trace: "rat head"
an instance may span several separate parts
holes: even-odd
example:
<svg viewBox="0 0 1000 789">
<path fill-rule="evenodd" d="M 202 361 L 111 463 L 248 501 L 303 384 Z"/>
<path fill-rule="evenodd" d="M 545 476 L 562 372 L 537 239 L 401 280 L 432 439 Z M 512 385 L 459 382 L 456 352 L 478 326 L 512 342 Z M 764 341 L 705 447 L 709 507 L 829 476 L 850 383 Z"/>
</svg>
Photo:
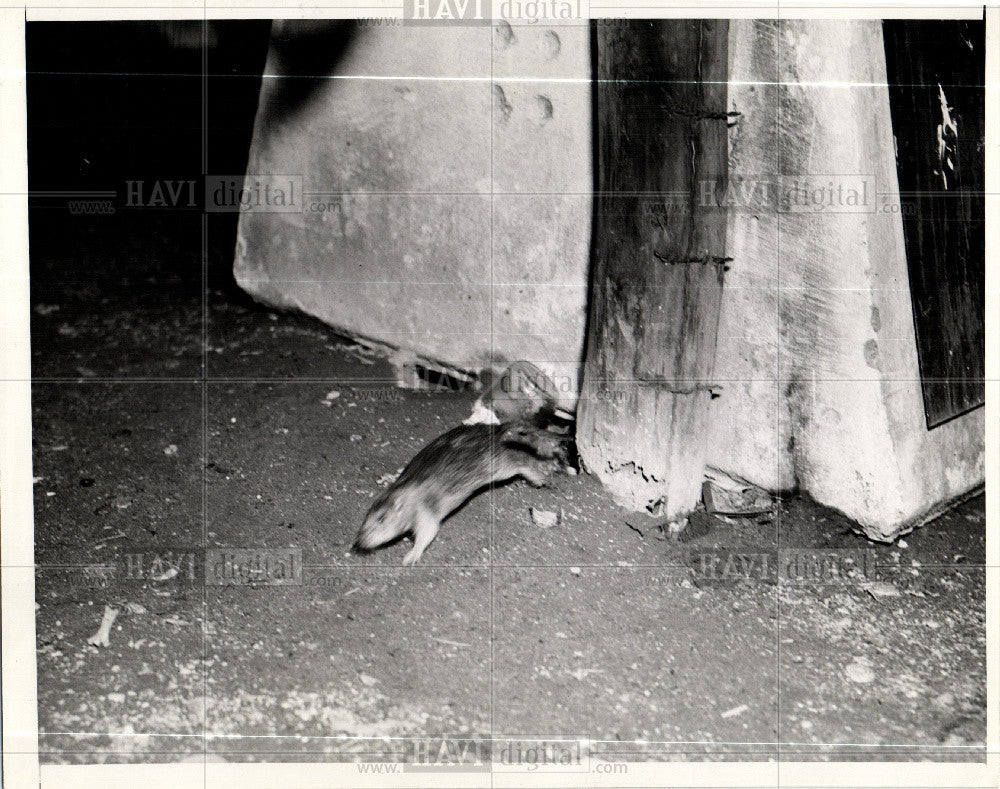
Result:
<svg viewBox="0 0 1000 789">
<path fill-rule="evenodd" d="M 354 548 L 362 550 L 371 550 L 392 540 L 409 530 L 410 525 L 404 514 L 401 499 L 397 496 L 390 495 L 382 497 L 374 503 L 368 513 L 356 539 Z"/>
</svg>

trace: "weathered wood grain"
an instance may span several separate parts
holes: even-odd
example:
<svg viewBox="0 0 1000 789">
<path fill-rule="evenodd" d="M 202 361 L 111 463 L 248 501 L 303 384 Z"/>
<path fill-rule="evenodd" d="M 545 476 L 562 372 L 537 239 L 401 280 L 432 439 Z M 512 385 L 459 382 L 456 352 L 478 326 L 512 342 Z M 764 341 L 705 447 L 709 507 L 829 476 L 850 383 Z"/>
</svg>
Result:
<svg viewBox="0 0 1000 789">
<path fill-rule="evenodd" d="M 607 485 L 617 500 L 626 505 L 680 518 L 697 503 L 703 473 L 707 419 L 724 274 L 731 262 L 725 256 L 726 214 L 715 198 L 725 190 L 728 170 L 727 56 L 728 22 L 724 20 L 645 20 L 597 30 L 597 120 L 598 172 L 594 261 L 585 371 L 578 415 L 577 441 L 583 463 Z"/>
</svg>

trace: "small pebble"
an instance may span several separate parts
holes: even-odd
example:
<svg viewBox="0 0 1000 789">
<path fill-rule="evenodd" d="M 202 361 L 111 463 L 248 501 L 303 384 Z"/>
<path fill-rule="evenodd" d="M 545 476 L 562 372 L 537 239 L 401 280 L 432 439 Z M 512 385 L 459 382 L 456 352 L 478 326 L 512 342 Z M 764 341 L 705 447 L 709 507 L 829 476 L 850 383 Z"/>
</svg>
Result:
<svg viewBox="0 0 1000 789">
<path fill-rule="evenodd" d="M 559 516 L 556 512 L 534 508 L 530 508 L 531 516 L 534 523 L 541 529 L 548 529 L 556 526 L 559 522 Z"/>
<path fill-rule="evenodd" d="M 901 593 L 897 587 L 890 583 L 883 581 L 872 581 L 862 585 L 863 589 L 876 599 L 892 597 L 900 597 Z"/>
<path fill-rule="evenodd" d="M 845 668 L 845 676 L 853 682 L 857 683 L 866 684 L 874 681 L 875 675 L 868 663 L 867 659 L 861 658 L 855 658 L 855 660 Z"/>
</svg>

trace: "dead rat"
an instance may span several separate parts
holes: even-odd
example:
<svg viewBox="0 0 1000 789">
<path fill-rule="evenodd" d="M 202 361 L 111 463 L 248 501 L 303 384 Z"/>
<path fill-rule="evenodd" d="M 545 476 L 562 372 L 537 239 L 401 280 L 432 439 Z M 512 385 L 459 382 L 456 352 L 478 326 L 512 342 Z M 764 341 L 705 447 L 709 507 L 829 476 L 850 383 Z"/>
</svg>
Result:
<svg viewBox="0 0 1000 789">
<path fill-rule="evenodd" d="M 497 425 L 475 424 L 455 427 L 432 441 L 417 454 L 385 492 L 376 499 L 368 513 L 355 541 L 355 549 L 366 551 L 376 548 L 408 532 L 413 532 L 414 544 L 403 560 L 403 565 L 414 565 L 436 535 L 441 522 L 479 490 L 492 484 L 522 477 L 534 486 L 542 486 L 566 458 L 564 447 L 566 439 L 528 424 L 515 422 Z"/>
</svg>

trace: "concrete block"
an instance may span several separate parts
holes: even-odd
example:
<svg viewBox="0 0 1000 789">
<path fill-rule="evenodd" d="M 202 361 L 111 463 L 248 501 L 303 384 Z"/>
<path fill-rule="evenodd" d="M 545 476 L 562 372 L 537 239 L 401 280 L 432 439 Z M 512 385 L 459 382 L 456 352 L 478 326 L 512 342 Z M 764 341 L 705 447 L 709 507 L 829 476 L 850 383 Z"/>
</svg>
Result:
<svg viewBox="0 0 1000 789">
<path fill-rule="evenodd" d="M 242 214 L 234 270 L 239 285 L 264 302 L 303 310 L 350 335 L 396 346 L 438 363 L 468 371 L 505 367 L 508 360 L 530 359 L 562 384 L 564 408 L 575 405 L 583 338 L 592 195 L 588 29 L 584 26 L 525 25 L 514 29 L 504 23 L 496 28 L 451 26 L 358 28 L 327 79 L 317 80 L 307 101 L 288 108 L 282 98 L 285 87 L 298 76 L 278 45 L 269 54 L 248 172 L 299 174 L 304 180 L 305 210 L 299 213 L 250 212 Z M 316 22 L 282 22 L 274 34 L 279 41 L 293 41 L 304 32 L 301 45 L 315 45 Z M 312 201 L 331 206 L 323 212 L 309 210 Z"/>
<path fill-rule="evenodd" d="M 733 170 L 737 183 L 755 178 L 778 185 L 775 201 L 745 203 L 731 215 L 730 254 L 734 261 L 727 287 L 717 369 L 742 380 L 772 380 L 783 403 L 777 410 L 772 470 L 760 465 L 766 430 L 755 432 L 746 425 L 775 425 L 775 404 L 765 396 L 726 406 L 742 441 L 719 466 L 770 488 L 789 482 L 856 520 L 872 539 L 887 540 L 913 527 L 943 504 L 981 484 L 984 478 L 984 413 L 979 409 L 928 432 L 925 424 L 901 222 L 891 196 L 898 193 L 880 22 L 811 21 L 742 21 L 734 23 L 732 61 L 731 107 L 743 113 L 733 140 Z M 783 194 L 798 182 L 848 190 L 866 183 L 868 205 L 862 210 L 845 202 L 825 210 L 806 210 Z M 766 341 L 747 354 L 748 343 L 735 342 L 741 326 L 753 328 L 759 337 L 771 337 L 777 323 L 777 343 L 769 348 Z"/>
</svg>

